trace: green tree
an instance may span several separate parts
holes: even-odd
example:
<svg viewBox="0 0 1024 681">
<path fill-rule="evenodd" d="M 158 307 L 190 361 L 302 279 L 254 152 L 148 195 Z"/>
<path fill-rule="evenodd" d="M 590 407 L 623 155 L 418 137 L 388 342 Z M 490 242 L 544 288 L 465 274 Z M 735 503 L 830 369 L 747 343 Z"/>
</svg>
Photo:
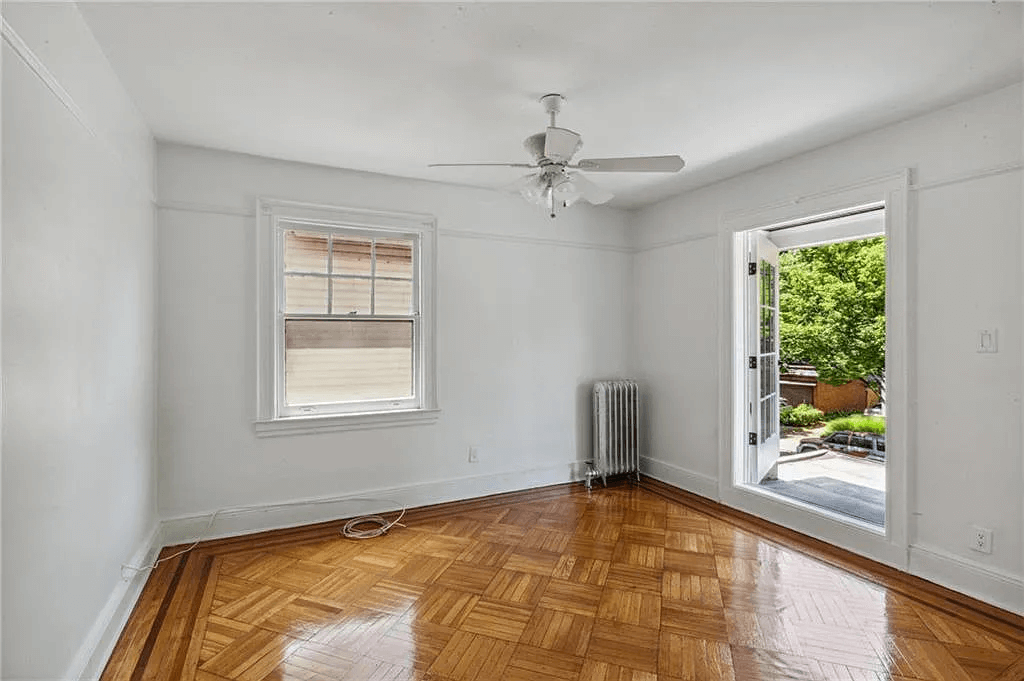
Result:
<svg viewBox="0 0 1024 681">
<path fill-rule="evenodd" d="M 821 380 L 833 385 L 840 385 L 854 379 L 863 379 L 872 384 L 884 398 L 885 342 L 885 237 L 806 248 L 782 253 L 779 260 L 780 294 L 780 351 L 782 363 L 805 362 L 815 366 Z"/>
</svg>

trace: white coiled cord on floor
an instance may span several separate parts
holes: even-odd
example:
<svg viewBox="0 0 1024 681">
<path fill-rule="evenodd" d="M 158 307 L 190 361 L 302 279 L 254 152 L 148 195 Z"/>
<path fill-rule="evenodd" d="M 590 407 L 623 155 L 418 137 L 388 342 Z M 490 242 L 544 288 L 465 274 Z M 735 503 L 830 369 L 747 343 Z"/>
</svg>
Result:
<svg viewBox="0 0 1024 681">
<path fill-rule="evenodd" d="M 402 510 L 396 519 L 390 522 L 381 516 L 377 515 L 360 517 L 351 520 L 342 528 L 342 533 L 345 537 L 353 539 L 365 539 L 377 537 L 384 535 L 393 527 L 397 525 L 404 527 L 399 521 L 404 517 L 406 510 L 404 506 Z M 361 525 L 366 525 L 368 524 L 373 526 L 365 529 L 356 529 Z"/>
</svg>

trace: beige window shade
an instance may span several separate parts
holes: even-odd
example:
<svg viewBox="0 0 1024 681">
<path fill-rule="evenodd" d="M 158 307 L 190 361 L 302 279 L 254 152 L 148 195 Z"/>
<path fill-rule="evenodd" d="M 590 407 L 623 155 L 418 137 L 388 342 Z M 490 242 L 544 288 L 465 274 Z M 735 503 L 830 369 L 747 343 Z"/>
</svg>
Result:
<svg viewBox="0 0 1024 681">
<path fill-rule="evenodd" d="M 327 261 L 326 256 L 329 238 L 327 235 L 298 232 L 294 230 L 288 230 L 285 235 L 284 267 L 286 271 L 295 272 L 327 273 Z"/>
<path fill-rule="evenodd" d="M 364 239 L 335 237 L 333 244 L 333 260 L 332 267 L 334 273 L 340 274 L 370 276 L 372 272 L 372 239 Z"/>
<path fill-rule="evenodd" d="M 415 244 L 411 239 L 365 237 L 343 233 L 321 233 L 290 229 L 285 232 L 284 263 L 285 318 L 284 323 L 285 405 L 291 407 L 374 400 L 400 400 L 414 397 L 416 319 Z M 383 315 L 393 319 L 375 319 Z M 315 314 L 317 319 L 303 318 Z"/>
<path fill-rule="evenodd" d="M 413 321 L 322 321 L 285 321 L 285 402 L 291 406 L 370 400 L 407 398 L 413 396 Z"/>
<path fill-rule="evenodd" d="M 287 320 L 285 326 L 285 339 L 286 349 L 340 349 L 363 348 L 404 348 L 408 349 L 412 347 L 412 321 L 388 321 L 310 320 Z"/>
<path fill-rule="evenodd" d="M 376 271 L 379 276 L 395 277 L 406 279 L 412 279 L 413 274 L 412 251 L 411 243 L 407 240 L 387 239 L 377 239 L 376 244 Z"/>
<path fill-rule="evenodd" d="M 286 310 L 291 313 L 318 314 L 326 314 L 328 310 L 328 280 L 324 278 L 301 276 L 285 276 Z"/>
<path fill-rule="evenodd" d="M 375 313 L 382 315 L 411 315 L 412 307 L 413 284 L 411 280 L 399 280 L 377 279 L 375 287 Z"/>
<path fill-rule="evenodd" d="M 371 314 L 371 279 L 352 279 L 331 277 L 332 295 L 331 313 L 344 315 L 354 312 L 358 314 Z"/>
</svg>

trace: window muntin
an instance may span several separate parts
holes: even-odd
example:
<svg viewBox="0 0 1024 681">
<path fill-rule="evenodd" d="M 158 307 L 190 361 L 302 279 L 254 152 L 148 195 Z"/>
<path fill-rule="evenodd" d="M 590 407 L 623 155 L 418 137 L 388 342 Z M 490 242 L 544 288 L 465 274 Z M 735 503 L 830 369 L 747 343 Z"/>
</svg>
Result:
<svg viewBox="0 0 1024 681">
<path fill-rule="evenodd" d="M 275 224 L 280 240 L 277 340 L 279 362 L 277 410 L 279 416 L 361 413 L 421 408 L 422 398 L 419 283 L 420 234 L 337 225 L 311 224 L 282 219 Z"/>
</svg>

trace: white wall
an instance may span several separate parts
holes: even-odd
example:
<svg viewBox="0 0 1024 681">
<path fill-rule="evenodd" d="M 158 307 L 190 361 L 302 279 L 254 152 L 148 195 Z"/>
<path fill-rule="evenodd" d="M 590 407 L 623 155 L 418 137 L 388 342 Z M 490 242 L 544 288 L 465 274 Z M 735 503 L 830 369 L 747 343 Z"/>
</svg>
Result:
<svg viewBox="0 0 1024 681">
<path fill-rule="evenodd" d="M 719 471 L 719 396 L 729 388 L 729 368 L 716 366 L 719 321 L 730 312 L 716 294 L 731 258 L 718 240 L 722 214 L 752 209 L 881 176 L 908 167 L 912 169 L 910 267 L 910 316 L 917 319 L 909 399 L 917 425 L 908 454 L 910 498 L 910 570 L 1007 607 L 1023 611 L 1021 412 L 1021 86 L 1017 84 L 967 102 L 814 151 L 652 206 L 638 213 L 634 267 L 637 314 L 635 349 L 638 373 L 649 390 L 648 437 L 651 470 L 699 493 L 716 496 Z M 967 549 L 968 530 L 972 523 L 995 529 L 994 553 L 985 556 Z M 989 355 L 975 353 L 977 330 L 998 326 L 1000 353 Z M 988 169 L 1009 171 L 971 179 L 961 179 Z"/>
<path fill-rule="evenodd" d="M 101 662 L 129 585 L 121 579 L 121 564 L 133 558 L 155 527 L 155 224 L 152 200 L 152 140 L 73 4 L 9 5 L 4 8 L 3 95 L 2 369 L 5 394 L 2 506 L 3 679 L 52 679 L 73 677 Z"/>
<path fill-rule="evenodd" d="M 166 517 L 191 516 L 219 508 L 400 488 L 386 494 L 410 506 L 570 480 L 589 453 L 589 385 L 595 379 L 625 375 L 631 324 L 628 305 L 631 270 L 625 212 L 577 205 L 554 220 L 519 198 L 490 191 L 395 178 L 174 145 L 158 145 L 160 339 L 159 444 L 161 513 Z M 437 353 L 440 418 L 436 424 L 271 438 L 255 436 L 255 204 L 261 196 L 337 205 L 434 214 L 438 225 Z M 254 514 L 249 518 L 218 520 L 213 534 L 351 514 L 359 507 L 321 506 L 306 514 Z M 480 447 L 480 463 L 468 464 L 468 447 Z M 185 521 L 168 527 L 187 533 L 199 525 Z"/>
</svg>

